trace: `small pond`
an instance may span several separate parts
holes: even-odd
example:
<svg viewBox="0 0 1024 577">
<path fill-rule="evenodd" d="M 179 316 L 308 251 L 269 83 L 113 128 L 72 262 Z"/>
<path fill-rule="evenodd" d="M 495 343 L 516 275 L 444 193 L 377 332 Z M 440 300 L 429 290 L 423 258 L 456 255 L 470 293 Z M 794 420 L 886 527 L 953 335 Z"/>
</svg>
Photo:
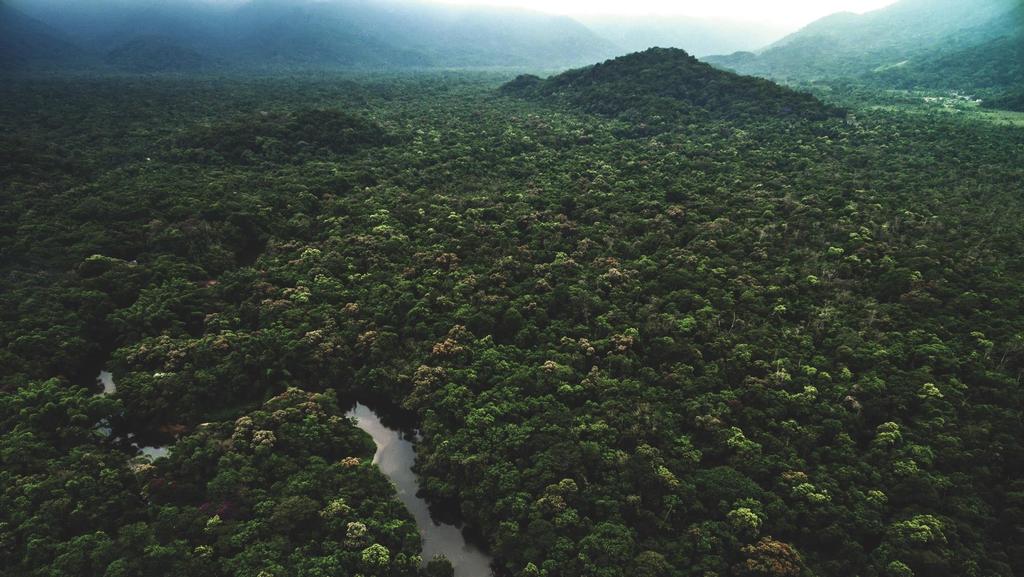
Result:
<svg viewBox="0 0 1024 577">
<path fill-rule="evenodd" d="M 417 496 L 418 482 L 412 469 L 415 459 L 414 444 L 403 437 L 401 433 L 384 425 L 378 415 L 364 405 L 358 404 L 347 415 L 356 419 L 358 427 L 371 435 L 377 447 L 373 461 L 395 486 L 399 498 L 413 516 L 423 539 L 423 559 L 428 561 L 436 555 L 444 555 L 453 565 L 455 577 L 488 577 L 492 575 L 490 568 L 491 558 L 477 547 L 467 542 L 459 528 L 450 524 L 436 523 L 431 517 L 427 503 Z"/>
<path fill-rule="evenodd" d="M 169 446 L 141 446 L 133 442 L 132 447 L 138 450 L 140 455 L 151 460 L 167 456 L 170 450 Z M 102 369 L 96 378 L 97 382 L 102 385 L 102 395 L 108 395 L 116 392 L 116 385 L 111 372 Z M 106 435 L 112 434 L 109 426 L 105 423 L 100 423 L 100 431 Z M 132 438 L 135 434 L 129 433 L 126 437 Z"/>
</svg>

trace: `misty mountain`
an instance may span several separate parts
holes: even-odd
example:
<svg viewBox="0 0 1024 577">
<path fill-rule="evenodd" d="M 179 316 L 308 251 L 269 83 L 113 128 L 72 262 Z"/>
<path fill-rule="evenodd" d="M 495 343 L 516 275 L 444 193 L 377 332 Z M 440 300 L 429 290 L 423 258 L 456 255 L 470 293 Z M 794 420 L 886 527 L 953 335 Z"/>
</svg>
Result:
<svg viewBox="0 0 1024 577">
<path fill-rule="evenodd" d="M 63 64 L 80 64 L 83 59 L 82 51 L 55 29 L 38 20 L 28 16 L 4 2 L 0 1 L 0 68 L 7 70 L 30 67 L 37 68 L 49 68 Z"/>
<path fill-rule="evenodd" d="M 225 27 L 224 36 L 233 40 L 220 55 L 224 59 L 248 68 L 301 67 L 425 67 L 433 64 L 425 54 L 396 46 L 396 31 L 379 28 L 374 32 L 372 21 L 388 20 L 388 15 L 377 12 L 377 7 L 367 3 L 347 3 L 286 2 L 271 0 L 255 0 L 240 7 L 230 15 L 234 26 Z"/>
<path fill-rule="evenodd" d="M 1015 90 L 1019 93 L 1024 86 L 1024 4 L 1006 17 L 1002 17 L 982 30 L 967 31 L 965 35 L 974 37 L 997 36 L 992 39 L 970 47 L 933 50 L 912 59 L 902 65 L 875 71 L 870 74 L 872 81 L 885 86 L 900 88 L 937 88 L 992 91 Z M 1010 107 L 1019 109 L 1018 105 Z"/>
<path fill-rule="evenodd" d="M 105 63 L 124 71 L 140 73 L 161 72 L 189 72 L 196 71 L 208 64 L 203 56 L 191 49 L 183 47 L 168 39 L 158 35 L 137 37 L 113 49 L 106 55 Z"/>
<path fill-rule="evenodd" d="M 654 46 L 680 48 L 698 57 L 760 48 L 782 37 L 788 30 L 779 26 L 740 21 L 664 16 L 591 16 L 578 19 L 584 25 L 628 52 L 642 51 Z"/>
<path fill-rule="evenodd" d="M 539 66 L 555 67 L 586 63 L 613 56 L 619 48 L 572 19 L 520 10 L 437 5 L 418 2 L 379 0 L 252 0 L 235 4 L 190 0 L 170 2 L 155 0 L 16 0 L 19 8 L 97 54 L 107 55 L 133 45 L 150 46 L 149 52 L 159 59 L 170 57 L 171 70 L 175 60 L 198 60 L 221 68 L 270 69 L 281 67 L 359 68 Z M 139 52 L 132 67 L 159 70 L 167 67 L 145 65 Z"/>
<path fill-rule="evenodd" d="M 502 87 L 503 93 L 523 98 L 566 104 L 590 113 L 616 117 L 635 123 L 654 124 L 700 118 L 730 119 L 771 117 L 821 119 L 842 114 L 839 110 L 824 104 L 813 96 L 784 87 L 764 79 L 740 75 L 716 69 L 679 49 L 653 48 L 642 52 L 631 54 L 588 67 L 572 70 L 544 79 L 525 74 Z"/>
<path fill-rule="evenodd" d="M 619 48 L 571 18 L 509 9 L 449 9 L 430 25 L 421 29 L 415 46 L 436 58 L 462 65 L 493 65 L 505 62 L 518 62 L 526 65 L 546 67 L 589 63 L 621 53 Z M 447 38 L 450 42 L 438 41 Z"/>
<path fill-rule="evenodd" d="M 902 0 L 891 6 L 861 15 L 849 13 L 837 13 L 819 20 L 756 53 L 750 52 L 706 58 L 710 63 L 746 74 L 754 74 L 784 81 L 803 81 L 856 76 L 903 67 L 978 47 L 1019 30 L 1023 24 L 1019 16 L 1020 0 L 979 0 L 971 2 L 960 0 Z"/>
<path fill-rule="evenodd" d="M 97 54 L 105 54 L 136 38 L 159 37 L 178 45 L 206 53 L 222 50 L 229 42 L 227 35 L 236 6 L 204 0 L 8 0 L 23 12 L 47 24 L 85 49 Z"/>
<path fill-rule="evenodd" d="M 554 66 L 586 63 L 613 55 L 617 48 L 572 19 L 520 10 L 436 5 L 423 3 L 350 0 L 345 2 L 303 3 L 293 8 L 287 17 L 278 19 L 274 25 L 285 23 L 293 30 L 309 38 L 330 39 L 330 31 L 342 30 L 365 39 L 375 39 L 402 53 L 402 63 L 415 66 L 428 65 L 447 67 L 472 66 Z M 326 30 L 308 26 L 312 22 L 334 22 Z M 267 11 L 255 2 L 242 8 L 259 13 Z M 266 34 L 257 34 L 255 38 L 262 40 Z"/>
</svg>

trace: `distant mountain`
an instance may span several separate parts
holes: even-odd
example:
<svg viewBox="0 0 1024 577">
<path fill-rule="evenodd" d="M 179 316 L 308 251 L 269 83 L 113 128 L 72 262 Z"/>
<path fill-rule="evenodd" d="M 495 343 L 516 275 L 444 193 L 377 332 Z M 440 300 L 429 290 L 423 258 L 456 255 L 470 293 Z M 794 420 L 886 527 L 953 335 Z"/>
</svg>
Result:
<svg viewBox="0 0 1024 577">
<path fill-rule="evenodd" d="M 875 71 L 871 80 L 887 86 L 902 88 L 917 88 L 922 87 L 1003 92 L 1024 89 L 1024 4 L 1006 17 L 999 19 L 983 30 L 968 30 L 965 35 L 977 37 L 990 36 L 995 38 L 967 48 L 936 49 L 911 59 L 903 65 Z"/>
<path fill-rule="evenodd" d="M 36 19 L 44 22 L 80 46 L 97 54 L 105 54 L 128 42 L 140 37 L 159 37 L 204 54 L 217 51 L 230 42 L 228 31 L 232 23 L 231 16 L 238 6 L 207 0 L 7 0 L 10 4 Z"/>
<path fill-rule="evenodd" d="M 403 29 L 395 31 L 397 38 L 403 38 L 408 31 L 406 46 L 424 52 L 436 61 L 456 66 L 530 66 L 550 68 L 590 63 L 620 54 L 620 48 L 571 18 L 514 9 L 421 5 L 419 10 L 408 12 L 414 16 L 415 22 L 405 19 Z"/>
<path fill-rule="evenodd" d="M 935 58 L 939 54 L 949 54 L 979 46 L 1003 36 L 1024 24 L 1015 14 L 1019 14 L 1020 0 L 901 0 L 891 6 L 861 15 L 846 13 L 834 14 L 815 22 L 756 53 L 745 53 L 705 58 L 710 63 L 746 74 L 753 74 L 785 81 L 804 81 L 857 76 L 901 67 L 921 59 Z"/>
<path fill-rule="evenodd" d="M 880 71 L 875 74 L 878 81 L 890 85 L 905 88 L 923 87 L 956 89 L 960 88 L 981 89 L 1023 87 L 1024 83 L 1024 36 L 998 38 L 975 47 L 948 53 L 942 52 L 928 55 L 912 60 L 905 65 Z"/>
<path fill-rule="evenodd" d="M 63 65 L 80 64 L 85 57 L 79 48 L 64 38 L 58 31 L 10 6 L 0 0 L 0 70 L 9 70 L 25 68 L 50 68 Z"/>
<path fill-rule="evenodd" d="M 520 10 L 449 6 L 423 3 L 356 0 L 282 3 L 278 0 L 256 0 L 237 10 L 242 22 L 254 22 L 245 42 L 257 48 L 270 43 L 278 57 L 301 56 L 304 50 L 333 50 L 336 57 L 348 58 L 348 63 L 375 66 L 434 66 L 441 67 L 548 66 L 553 67 L 591 62 L 615 54 L 617 48 L 572 19 Z"/>
<path fill-rule="evenodd" d="M 195 51 L 177 44 L 171 40 L 160 36 L 141 36 L 133 39 L 117 47 L 109 52 L 106 57 L 106 62 L 112 66 L 125 71 L 141 73 L 162 72 L 191 72 L 201 69 L 206 63 L 204 57 Z"/>
<path fill-rule="evenodd" d="M 651 15 L 645 16 L 600 16 L 580 17 L 580 22 L 601 36 L 609 40 L 627 52 L 638 52 L 654 46 L 680 48 L 698 57 L 760 48 L 782 37 L 788 30 L 782 27 L 751 22 Z"/>
<path fill-rule="evenodd" d="M 433 62 L 423 53 L 397 46 L 392 35 L 365 22 L 384 17 L 370 3 L 312 2 L 283 2 L 279 0 L 255 0 L 242 6 L 230 15 L 234 25 L 226 29 L 226 35 L 234 41 L 221 52 L 220 56 L 234 64 L 249 68 L 299 67 L 332 68 L 398 68 L 431 66 Z"/>
<path fill-rule="evenodd" d="M 520 10 L 451 6 L 408 0 L 250 0 L 236 3 L 201 0 L 15 0 L 19 6 L 95 52 L 106 55 L 142 38 L 162 38 L 161 49 L 149 51 L 162 60 L 174 46 L 175 58 L 191 59 L 185 53 L 194 52 L 208 65 L 248 69 L 303 68 L 515 67 L 562 67 L 600 60 L 616 54 L 620 49 L 572 19 Z M 148 68 L 138 57 L 133 64 Z"/>
<path fill-rule="evenodd" d="M 349 154 L 364 148 L 381 146 L 393 142 L 394 138 L 379 125 L 369 120 L 334 109 L 304 109 L 287 113 L 269 113 L 251 114 L 222 120 L 212 124 L 203 124 L 191 127 L 180 136 L 177 145 L 183 150 L 210 159 L 237 164 L 246 164 L 272 159 L 282 162 L 290 162 L 326 151 L 338 154 Z"/>
<path fill-rule="evenodd" d="M 503 87 L 502 91 L 508 95 L 568 104 L 588 112 L 647 123 L 691 117 L 734 118 L 761 118 L 768 117 L 822 119 L 840 114 L 838 110 L 824 104 L 810 95 L 792 90 L 763 79 L 743 76 L 715 69 L 679 49 L 654 48 L 584 68 L 573 70 L 545 79 L 534 76 L 521 76 Z"/>
</svg>

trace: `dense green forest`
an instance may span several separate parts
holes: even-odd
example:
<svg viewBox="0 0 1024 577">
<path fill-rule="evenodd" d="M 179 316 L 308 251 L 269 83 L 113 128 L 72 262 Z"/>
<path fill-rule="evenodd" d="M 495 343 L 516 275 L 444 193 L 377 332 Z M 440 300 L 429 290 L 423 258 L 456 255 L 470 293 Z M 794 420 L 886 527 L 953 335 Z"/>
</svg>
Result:
<svg viewBox="0 0 1024 577">
<path fill-rule="evenodd" d="M 1010 577 L 1024 571 L 1024 301 L 1024 129 L 926 109 L 912 114 L 843 102 L 841 107 L 762 81 L 716 71 L 677 51 L 652 51 L 547 79 L 466 73 L 278 78 L 13 76 L 0 84 L 0 572 L 12 576 L 446 576 L 453 570 L 443 559 L 423 565 L 416 527 L 371 459 L 374 445 L 343 413 L 359 399 L 419 429 L 416 471 L 438 518 L 462 522 L 492 554 L 497 577 L 751 576 Z M 139 457 L 129 433 L 174 443 L 166 458 Z M 95 375 L 103 368 L 115 374 L 117 393 L 102 396 Z"/>
</svg>

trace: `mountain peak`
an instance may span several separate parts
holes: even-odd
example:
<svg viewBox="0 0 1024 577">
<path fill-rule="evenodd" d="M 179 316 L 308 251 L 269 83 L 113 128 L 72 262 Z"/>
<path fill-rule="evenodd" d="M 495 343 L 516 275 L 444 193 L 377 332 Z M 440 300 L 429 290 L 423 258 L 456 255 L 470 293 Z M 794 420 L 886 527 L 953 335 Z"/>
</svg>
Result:
<svg viewBox="0 0 1024 577">
<path fill-rule="evenodd" d="M 676 118 L 683 116 L 706 115 L 717 118 L 778 117 L 819 119 L 836 115 L 840 112 L 822 103 L 812 96 L 783 87 L 769 81 L 718 70 L 680 49 L 672 48 L 652 48 L 591 66 L 569 71 L 543 80 L 537 77 L 521 76 L 501 88 L 504 93 L 521 97 L 562 101 L 594 113 L 605 115 L 634 117 L 638 114 L 646 120 Z"/>
</svg>

